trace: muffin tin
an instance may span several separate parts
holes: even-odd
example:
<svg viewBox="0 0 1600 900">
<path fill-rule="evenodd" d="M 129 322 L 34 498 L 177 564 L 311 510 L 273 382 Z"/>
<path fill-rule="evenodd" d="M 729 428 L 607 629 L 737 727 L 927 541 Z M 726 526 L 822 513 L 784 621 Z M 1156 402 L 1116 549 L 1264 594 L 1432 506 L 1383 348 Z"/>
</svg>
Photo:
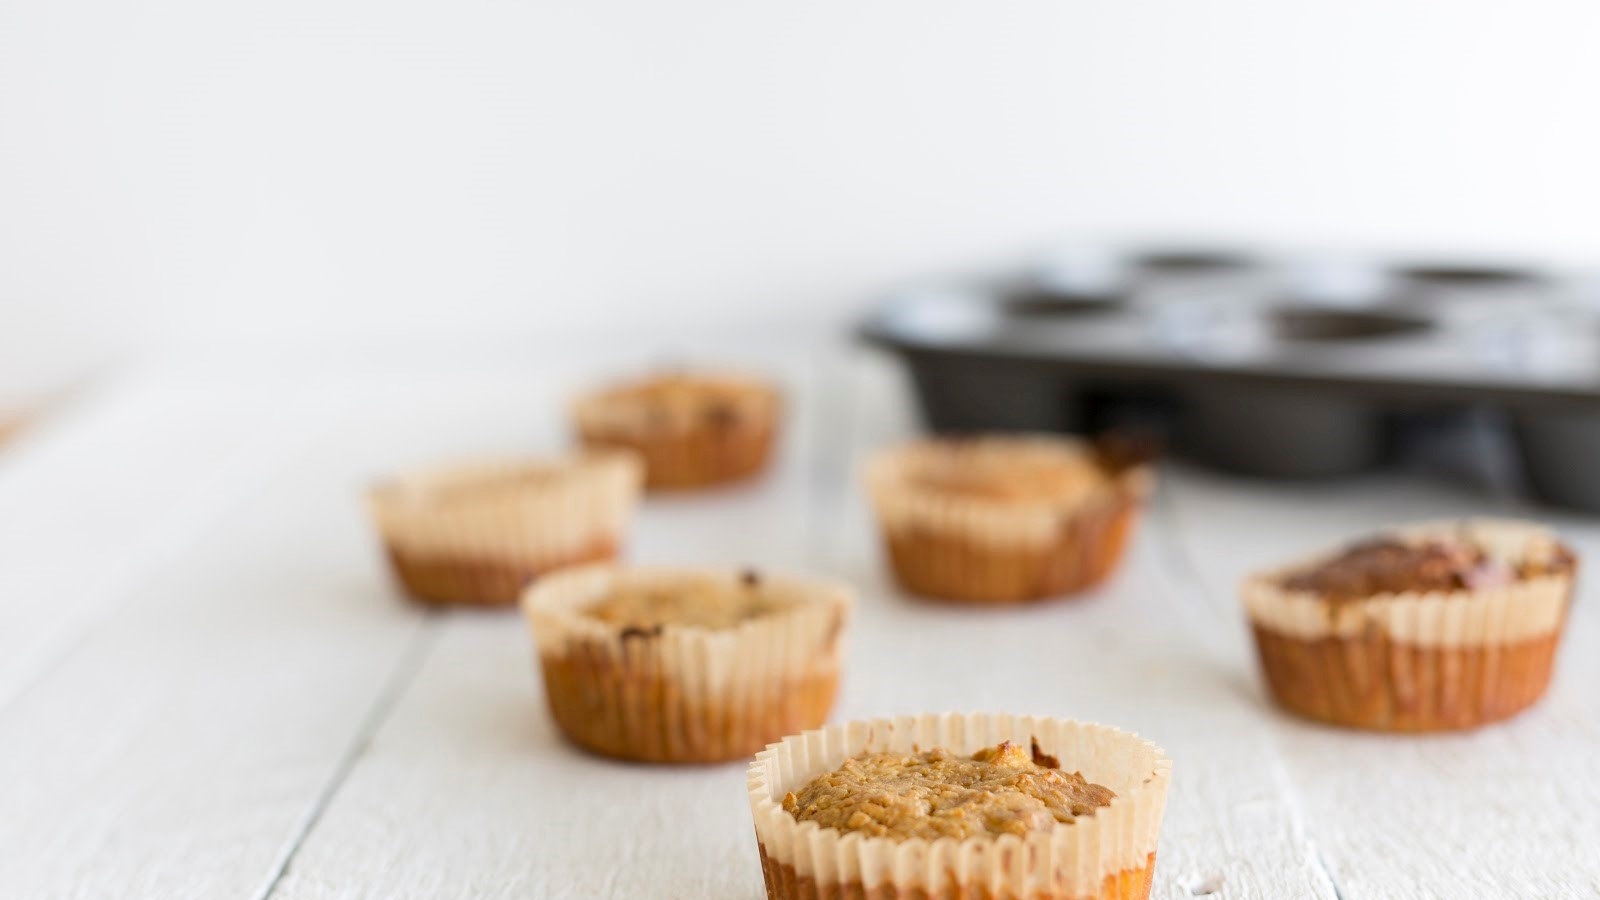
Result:
<svg viewBox="0 0 1600 900">
<path fill-rule="evenodd" d="M 1550 502 L 1600 511 L 1600 479 L 1588 461 L 1600 458 L 1600 305 L 1589 302 L 1582 277 L 1553 270 L 1478 262 L 1264 257 L 1225 249 L 1165 247 L 1050 260 L 1030 266 L 935 279 L 903 288 L 887 298 L 861 326 L 867 340 L 897 352 L 909 365 L 926 425 L 937 431 L 1043 430 L 1089 432 L 1121 427 L 1157 430 L 1179 454 L 1224 468 L 1265 476 L 1312 477 L 1348 474 L 1393 457 L 1408 432 L 1490 409 L 1510 423 L 1528 488 Z"/>
</svg>

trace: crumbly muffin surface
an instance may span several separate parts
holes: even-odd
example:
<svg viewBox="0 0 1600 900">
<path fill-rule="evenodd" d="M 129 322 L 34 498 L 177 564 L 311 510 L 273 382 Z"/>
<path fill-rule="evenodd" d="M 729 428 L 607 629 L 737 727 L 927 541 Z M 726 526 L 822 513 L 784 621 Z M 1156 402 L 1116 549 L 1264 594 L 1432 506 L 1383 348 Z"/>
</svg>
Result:
<svg viewBox="0 0 1600 900">
<path fill-rule="evenodd" d="M 412 509 L 435 509 L 492 504 L 507 498 L 525 498 L 532 495 L 551 493 L 592 483 L 594 479 L 623 475 L 633 480 L 638 466 L 632 457 L 609 450 L 596 450 L 531 460 L 493 461 L 447 469 L 409 473 L 374 486 L 372 497 L 389 508 Z"/>
<path fill-rule="evenodd" d="M 570 471 L 565 471 L 553 466 L 531 466 L 484 474 L 480 477 L 459 480 L 431 487 L 422 496 L 427 502 L 443 505 L 475 502 L 518 490 L 547 488 L 560 482 Z"/>
<path fill-rule="evenodd" d="M 1356 600 L 1383 594 L 1445 592 L 1496 587 L 1563 570 L 1571 566 L 1571 556 L 1562 551 L 1547 558 L 1531 558 L 1512 561 L 1489 554 L 1481 547 L 1467 540 L 1432 540 L 1409 542 L 1388 536 L 1353 544 L 1335 557 L 1301 571 L 1291 573 L 1283 579 L 1283 586 L 1290 590 L 1314 592 L 1330 600 Z"/>
<path fill-rule="evenodd" d="M 756 577 L 748 575 L 737 584 L 710 579 L 651 585 L 631 585 L 619 587 L 586 609 L 585 614 L 595 619 L 633 629 L 649 630 L 668 625 L 690 626 L 715 629 L 733 627 L 747 621 L 780 612 L 792 605 L 792 601 L 780 599 L 763 590 Z"/>
<path fill-rule="evenodd" d="M 1006 742 L 965 757 L 940 749 L 910 753 L 860 753 L 784 797 L 783 808 L 800 821 L 876 837 L 938 839 L 1026 833 L 1048 829 L 1093 813 L 1116 797 L 1109 788 L 1088 782 L 1080 773 L 1062 773 L 1053 757 Z"/>
<path fill-rule="evenodd" d="M 763 386 L 733 378 L 690 374 L 667 374 L 616 387 L 599 395 L 597 400 L 607 421 L 650 430 L 669 430 L 699 427 L 730 427 L 765 414 L 772 402 L 772 393 Z"/>
<path fill-rule="evenodd" d="M 1086 496 L 1106 483 L 1105 473 L 1092 457 L 1085 455 L 1081 458 L 1065 453 L 1026 452 L 981 441 L 952 440 L 944 441 L 918 461 L 909 474 L 909 480 L 919 488 L 933 492 L 1001 503 L 1070 503 Z"/>
</svg>

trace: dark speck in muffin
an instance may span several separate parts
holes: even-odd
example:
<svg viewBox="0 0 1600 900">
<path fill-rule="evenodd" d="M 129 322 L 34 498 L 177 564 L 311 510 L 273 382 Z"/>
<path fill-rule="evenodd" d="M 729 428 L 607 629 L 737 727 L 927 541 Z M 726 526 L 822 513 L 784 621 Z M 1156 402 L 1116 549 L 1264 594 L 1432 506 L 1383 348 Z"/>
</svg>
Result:
<svg viewBox="0 0 1600 900">
<path fill-rule="evenodd" d="M 632 639 L 649 639 L 659 636 L 664 628 L 660 623 L 647 628 L 629 625 L 621 630 L 619 637 L 622 642 Z"/>
</svg>

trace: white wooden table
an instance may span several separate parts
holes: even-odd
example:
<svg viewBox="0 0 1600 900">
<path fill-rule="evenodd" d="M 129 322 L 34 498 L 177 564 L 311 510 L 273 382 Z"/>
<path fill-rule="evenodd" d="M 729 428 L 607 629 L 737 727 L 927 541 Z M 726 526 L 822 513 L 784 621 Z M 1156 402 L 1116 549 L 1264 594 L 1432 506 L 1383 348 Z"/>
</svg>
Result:
<svg viewBox="0 0 1600 900">
<path fill-rule="evenodd" d="M 562 396 L 638 357 L 637 353 L 462 366 L 307 366 L 293 376 L 216 365 L 141 369 L 107 383 L 0 455 L 0 898 L 275 898 L 756 898 L 762 894 L 743 790 L 744 765 L 661 769 L 593 759 L 561 742 L 544 710 L 523 622 L 517 614 L 427 613 L 402 601 L 388 580 L 358 499 L 368 480 L 409 464 L 563 445 Z M 1509 503 L 1457 488 L 1382 475 L 1334 485 L 1273 485 L 1170 467 L 1120 577 L 1086 601 L 988 612 L 922 605 L 897 593 L 886 579 L 853 472 L 863 452 L 909 433 L 912 421 L 898 374 L 885 361 L 833 347 L 744 354 L 785 378 L 795 409 L 775 473 L 752 489 L 649 502 L 636 523 L 635 560 L 750 564 L 829 573 L 857 584 L 862 598 L 838 718 L 956 709 L 1034 712 L 1096 719 L 1133 729 L 1163 744 L 1176 762 L 1154 896 L 1246 898 L 1552 898 L 1600 896 L 1600 620 L 1588 590 L 1579 597 L 1552 691 L 1541 706 L 1507 725 L 1468 735 L 1412 738 L 1345 733 L 1287 719 L 1265 705 L 1232 589 L 1243 571 L 1388 522 L 1508 509 Z M 1600 522 L 1539 511 L 1592 560 L 1600 560 Z"/>
</svg>

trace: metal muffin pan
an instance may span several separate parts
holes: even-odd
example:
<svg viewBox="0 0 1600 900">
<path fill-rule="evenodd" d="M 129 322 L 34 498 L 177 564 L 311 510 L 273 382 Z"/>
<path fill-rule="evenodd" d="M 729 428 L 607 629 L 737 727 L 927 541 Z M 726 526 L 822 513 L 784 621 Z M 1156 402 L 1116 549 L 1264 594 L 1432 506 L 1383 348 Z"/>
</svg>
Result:
<svg viewBox="0 0 1600 900">
<path fill-rule="evenodd" d="M 1546 501 L 1600 511 L 1600 411 L 1600 307 L 1582 301 L 1575 278 L 1556 271 L 1475 264 L 1362 262 L 1378 275 L 1357 292 L 1301 290 L 1292 262 L 1216 250 L 1161 249 L 1123 254 L 1115 281 L 1100 277 L 1076 285 L 1059 270 L 1038 267 L 943 278 L 905 288 L 888 296 L 861 326 L 865 338 L 902 356 L 911 371 L 925 422 L 933 431 L 1046 430 L 1089 432 L 1121 427 L 1157 430 L 1178 454 L 1229 470 L 1275 477 L 1327 477 L 1358 471 L 1393 456 L 1409 421 L 1497 411 L 1512 423 L 1527 487 Z"/>
</svg>

